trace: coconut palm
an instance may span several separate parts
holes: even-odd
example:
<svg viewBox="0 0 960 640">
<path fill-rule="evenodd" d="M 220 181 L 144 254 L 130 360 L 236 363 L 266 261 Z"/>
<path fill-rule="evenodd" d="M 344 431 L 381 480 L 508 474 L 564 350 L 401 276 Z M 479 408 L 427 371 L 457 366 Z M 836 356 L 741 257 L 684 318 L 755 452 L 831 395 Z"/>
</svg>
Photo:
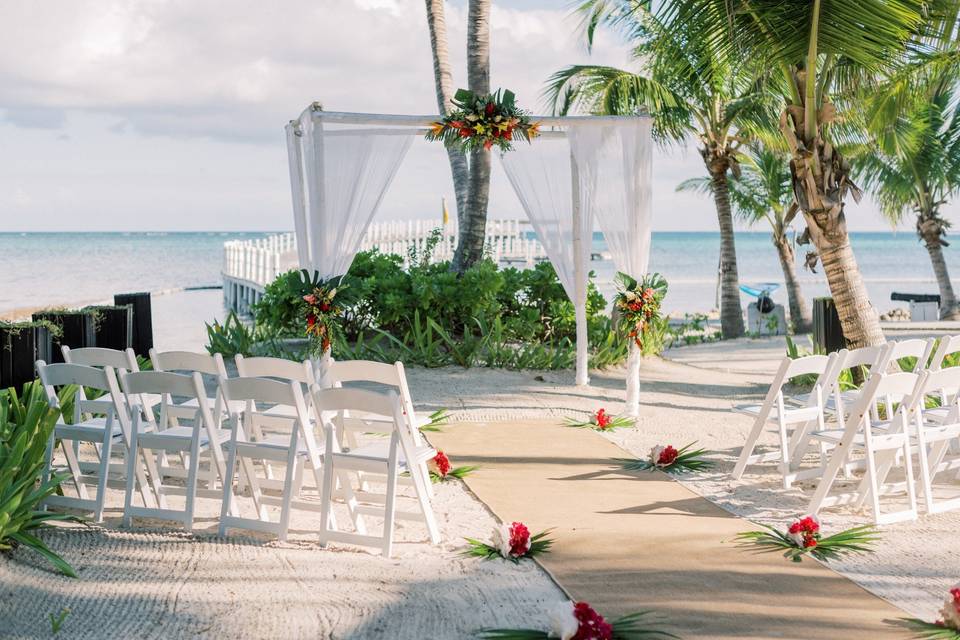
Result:
<svg viewBox="0 0 960 640">
<path fill-rule="evenodd" d="M 444 0 L 425 0 L 427 21 L 433 60 L 435 83 L 439 113 L 443 115 L 451 111 L 454 92 L 453 77 L 449 57 L 444 5 Z M 453 147 L 447 147 L 447 153 L 454 185 L 458 222 L 463 226 L 464 220 L 460 217 L 465 215 L 466 209 L 467 186 L 469 177 L 467 158 Z"/>
<path fill-rule="evenodd" d="M 791 322 L 795 333 L 809 333 L 811 326 L 811 316 L 797 276 L 795 251 L 788 232 L 799 210 L 793 195 L 790 173 L 784 153 L 771 150 L 758 143 L 751 143 L 740 159 L 742 170 L 740 178 L 730 181 L 730 196 L 737 214 L 747 223 L 756 224 L 764 221 L 771 226 L 771 238 L 779 257 L 785 283 Z M 704 178 L 695 178 L 682 182 L 676 189 L 709 192 L 712 183 Z"/>
<path fill-rule="evenodd" d="M 848 196 L 858 201 L 862 193 L 852 180 L 850 163 L 837 148 L 837 136 L 846 115 L 853 112 L 850 102 L 861 90 L 902 66 L 910 45 L 928 28 L 928 16 L 937 14 L 945 3 L 955 4 L 955 0 L 810 0 L 786 2 L 782 0 L 662 0 L 659 11 L 673 33 L 697 33 L 728 54 L 757 62 L 774 71 L 771 86 L 781 103 L 780 132 L 790 151 L 792 185 L 810 237 L 817 250 L 849 345 L 853 348 L 880 343 L 884 340 L 877 314 L 870 301 L 848 237 L 844 208 Z"/>
<path fill-rule="evenodd" d="M 959 319 L 960 313 L 942 250 L 949 244 L 944 237 L 951 223 L 941 215 L 941 207 L 960 191 L 960 97 L 957 90 L 960 72 L 956 66 L 936 68 L 931 76 L 922 70 L 905 98 L 898 101 L 899 108 L 891 115 L 884 114 L 883 96 L 871 105 L 869 116 L 872 136 L 865 153 L 854 162 L 858 175 L 873 193 L 884 215 L 895 225 L 912 213 L 916 214 L 916 232 L 928 251 L 941 296 L 941 319 Z"/>
<path fill-rule="evenodd" d="M 603 66 L 580 65 L 563 68 L 550 78 L 545 94 L 557 112 L 564 113 L 577 108 L 596 114 L 630 115 L 648 111 L 654 119 L 654 135 L 662 142 L 684 143 L 692 137 L 696 140 L 709 178 L 717 212 L 720 234 L 721 328 L 724 338 L 738 337 L 745 331 L 741 306 L 732 210 L 728 190 L 728 176 L 739 172 L 736 156 L 737 149 L 746 137 L 742 126 L 757 109 L 760 95 L 749 65 L 728 56 L 725 50 L 713 47 L 711 41 L 698 35 L 670 32 L 669 27 L 650 11 L 648 3 L 631 0 L 587 0 L 577 9 L 585 18 L 588 47 L 592 43 L 596 27 L 605 23 L 624 33 L 632 46 L 632 56 L 644 73 Z"/>
</svg>

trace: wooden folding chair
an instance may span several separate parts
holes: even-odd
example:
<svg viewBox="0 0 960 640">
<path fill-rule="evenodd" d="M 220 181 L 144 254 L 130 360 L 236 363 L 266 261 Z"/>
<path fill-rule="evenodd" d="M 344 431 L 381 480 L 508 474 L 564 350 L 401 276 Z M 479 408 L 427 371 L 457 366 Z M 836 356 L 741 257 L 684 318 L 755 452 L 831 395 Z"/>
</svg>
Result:
<svg viewBox="0 0 960 640">
<path fill-rule="evenodd" d="M 917 504 L 911 453 L 910 423 L 916 416 L 918 403 L 922 397 L 922 378 L 914 373 L 899 373 L 887 374 L 876 372 L 866 382 L 855 405 L 851 409 L 842 429 L 816 432 L 811 436 L 832 446 L 832 451 L 810 503 L 808 513 L 815 514 L 824 508 L 837 505 L 862 506 L 869 498 L 875 523 L 881 524 L 917 518 Z M 863 453 L 865 460 L 866 474 L 856 490 L 832 494 L 838 473 L 846 467 L 854 452 Z M 880 496 L 900 491 L 906 491 L 909 507 L 899 511 L 881 512 Z M 890 406 L 890 397 L 903 398 L 883 420 L 876 419 L 878 405 L 884 403 Z M 898 461 L 904 470 L 906 481 L 898 483 L 886 483 L 887 477 Z"/>
<path fill-rule="evenodd" d="M 323 501 L 319 539 L 322 546 L 335 542 L 379 547 L 385 556 L 390 557 L 393 544 L 395 520 L 399 518 L 422 521 L 427 528 L 431 542 L 436 545 L 440 542 L 439 530 L 432 509 L 426 479 L 413 469 L 420 463 L 433 457 L 436 453 L 432 448 L 415 444 L 409 421 L 405 418 L 399 396 L 391 390 L 385 394 L 367 390 L 342 388 L 322 389 L 315 386 L 313 390 L 314 406 L 324 425 L 327 451 L 324 470 Z M 374 497 L 371 487 L 354 493 L 361 502 L 357 509 L 361 514 L 383 517 L 383 525 L 380 537 L 358 531 L 350 532 L 338 529 L 331 519 L 335 476 L 341 479 L 341 489 L 348 489 L 342 483 L 351 476 L 343 471 L 358 472 L 385 477 L 385 492 Z M 381 425 L 388 421 L 392 425 L 388 441 L 344 451 L 337 442 L 337 429 L 331 417 L 344 412 L 362 412 L 379 417 Z M 397 510 L 397 486 L 400 478 L 405 472 L 410 472 L 415 491 L 416 511 Z"/>
<path fill-rule="evenodd" d="M 133 517 L 149 517 L 178 521 L 190 530 L 193 526 L 196 496 L 223 499 L 223 489 L 198 489 L 197 485 L 201 453 L 210 453 L 211 465 L 221 482 L 221 486 L 228 484 L 222 447 L 229 434 L 217 428 L 209 406 L 200 373 L 187 375 L 151 371 L 130 373 L 121 376 L 121 386 L 129 398 L 149 394 L 164 398 L 178 397 L 197 400 L 197 406 L 191 419 L 167 415 L 172 405 L 161 400 L 159 422 L 168 425 L 166 429 L 157 429 L 152 413 L 145 415 L 135 411 L 132 421 L 130 452 L 128 465 L 123 524 L 129 526 Z M 170 473 L 160 474 L 147 470 L 148 479 L 157 501 L 156 508 L 146 504 L 139 506 L 132 504 L 136 478 L 144 476 L 135 467 L 140 464 L 141 456 L 145 459 L 158 458 L 155 470 L 159 467 L 162 454 L 180 454 L 185 463 L 184 474 L 186 478 L 185 486 L 166 484 L 163 478 Z M 166 499 L 167 495 L 181 495 L 185 497 L 184 510 L 173 510 L 168 507 Z"/>
</svg>

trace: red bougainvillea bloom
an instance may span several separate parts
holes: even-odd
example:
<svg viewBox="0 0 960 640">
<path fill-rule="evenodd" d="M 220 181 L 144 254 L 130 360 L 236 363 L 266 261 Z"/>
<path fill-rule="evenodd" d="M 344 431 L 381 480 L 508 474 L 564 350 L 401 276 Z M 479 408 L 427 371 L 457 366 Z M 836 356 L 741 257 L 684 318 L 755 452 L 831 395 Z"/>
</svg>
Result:
<svg viewBox="0 0 960 640">
<path fill-rule="evenodd" d="M 574 615 L 577 619 L 579 623 L 579 629 L 571 640 L 612 640 L 613 636 L 613 629 L 612 625 L 606 622 L 604 618 L 585 602 L 577 602 L 574 606 Z"/>
<path fill-rule="evenodd" d="M 495 107 L 496 106 L 492 103 L 488 102 L 485 107 L 485 115 L 489 117 L 493 115 Z"/>
<path fill-rule="evenodd" d="M 657 465 L 668 466 L 674 462 L 678 455 L 678 451 L 671 445 L 667 445 L 660 453 L 657 461 Z"/>
<path fill-rule="evenodd" d="M 450 470 L 451 466 L 449 459 L 444 452 L 438 450 L 431 462 L 431 470 L 438 474 L 442 478 L 446 477 Z"/>
<path fill-rule="evenodd" d="M 610 416 L 606 414 L 605 409 L 600 408 L 595 415 L 595 421 L 597 426 L 602 429 L 606 428 L 610 424 L 611 420 Z"/>
<path fill-rule="evenodd" d="M 312 330 L 316 323 L 316 316 L 312 314 L 307 316 L 307 323 L 308 331 Z"/>
<path fill-rule="evenodd" d="M 522 523 L 518 522 L 513 522 L 510 527 L 510 554 L 516 557 L 524 556 L 530 550 L 530 533 L 528 527 Z"/>
</svg>

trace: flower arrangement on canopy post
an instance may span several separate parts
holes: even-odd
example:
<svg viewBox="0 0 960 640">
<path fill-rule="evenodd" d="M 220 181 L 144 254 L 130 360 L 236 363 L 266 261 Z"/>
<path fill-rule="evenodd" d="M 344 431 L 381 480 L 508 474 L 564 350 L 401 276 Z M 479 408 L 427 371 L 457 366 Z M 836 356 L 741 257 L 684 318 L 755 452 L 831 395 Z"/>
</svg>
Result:
<svg viewBox="0 0 960 640">
<path fill-rule="evenodd" d="M 609 622 L 591 606 L 585 602 L 566 601 L 555 606 L 548 613 L 550 624 L 549 632 L 539 629 L 485 629 L 480 631 L 479 637 L 488 640 L 537 640 L 550 638 L 564 640 L 627 640 L 670 639 L 679 637 L 658 627 L 658 622 L 651 612 L 646 611 L 629 614 Z"/>
<path fill-rule="evenodd" d="M 494 145 L 502 151 L 510 151 L 514 139 L 530 141 L 539 134 L 539 123 L 531 123 L 527 112 L 517 107 L 514 93 L 508 90 L 499 90 L 493 94 L 479 95 L 464 89 L 458 89 L 452 101 L 455 109 L 434 124 L 426 134 L 427 140 L 439 140 L 449 147 L 457 148 L 465 152 L 481 147 L 489 151 Z"/>
<path fill-rule="evenodd" d="M 943 640 L 960 640 L 960 584 L 956 584 L 950 591 L 940 611 L 941 618 L 932 623 L 916 618 L 907 618 L 901 619 L 907 627 L 914 631 L 916 638 Z"/>
<path fill-rule="evenodd" d="M 338 322 L 342 309 L 336 297 L 345 287 L 337 286 L 342 278 L 335 278 L 324 281 L 314 274 L 311 293 L 303 295 L 301 312 L 304 320 L 304 330 L 308 340 L 309 350 L 320 382 L 324 382 L 330 363 L 332 342 L 339 335 L 340 327 Z M 304 270 L 303 275 L 305 279 L 309 279 L 309 274 Z"/>
<path fill-rule="evenodd" d="M 639 280 L 619 271 L 615 278 L 618 291 L 614 301 L 614 306 L 620 316 L 620 326 L 626 337 L 630 340 L 627 367 L 626 392 L 626 404 L 624 415 L 636 417 L 639 413 L 639 396 L 640 360 L 646 344 L 650 347 L 652 334 L 661 322 L 661 304 L 667 292 L 667 280 L 658 273 L 646 274 Z"/>
</svg>

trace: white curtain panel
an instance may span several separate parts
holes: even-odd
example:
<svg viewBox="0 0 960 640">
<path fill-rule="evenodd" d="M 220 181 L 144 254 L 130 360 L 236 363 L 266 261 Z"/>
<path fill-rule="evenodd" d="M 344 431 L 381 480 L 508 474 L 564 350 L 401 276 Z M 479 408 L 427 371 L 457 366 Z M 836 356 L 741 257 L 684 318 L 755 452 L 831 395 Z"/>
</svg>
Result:
<svg viewBox="0 0 960 640">
<path fill-rule="evenodd" d="M 568 142 L 565 138 L 544 136 L 530 144 L 517 144 L 513 150 L 501 155 L 502 165 L 515 192 L 569 297 L 574 303 L 577 314 L 577 384 L 587 384 L 587 335 L 586 320 L 587 264 L 589 260 L 592 229 L 592 207 L 581 184 L 583 180 L 574 166 Z"/>
<path fill-rule="evenodd" d="M 651 236 L 652 212 L 652 154 L 651 121 L 645 118 L 612 123 L 594 124 L 571 127 L 568 133 L 571 151 L 579 167 L 581 187 L 594 208 L 594 212 L 617 270 L 637 278 L 642 277 L 648 270 Z M 639 416 L 640 384 L 640 351 L 631 341 L 627 366 L 625 415 Z"/>
<path fill-rule="evenodd" d="M 321 112 L 307 110 L 301 117 L 297 126 L 287 126 L 288 153 L 300 268 L 317 271 L 323 279 L 346 273 L 359 248 L 360 243 L 418 130 L 414 128 L 380 128 L 356 126 L 324 126 Z"/>
</svg>

